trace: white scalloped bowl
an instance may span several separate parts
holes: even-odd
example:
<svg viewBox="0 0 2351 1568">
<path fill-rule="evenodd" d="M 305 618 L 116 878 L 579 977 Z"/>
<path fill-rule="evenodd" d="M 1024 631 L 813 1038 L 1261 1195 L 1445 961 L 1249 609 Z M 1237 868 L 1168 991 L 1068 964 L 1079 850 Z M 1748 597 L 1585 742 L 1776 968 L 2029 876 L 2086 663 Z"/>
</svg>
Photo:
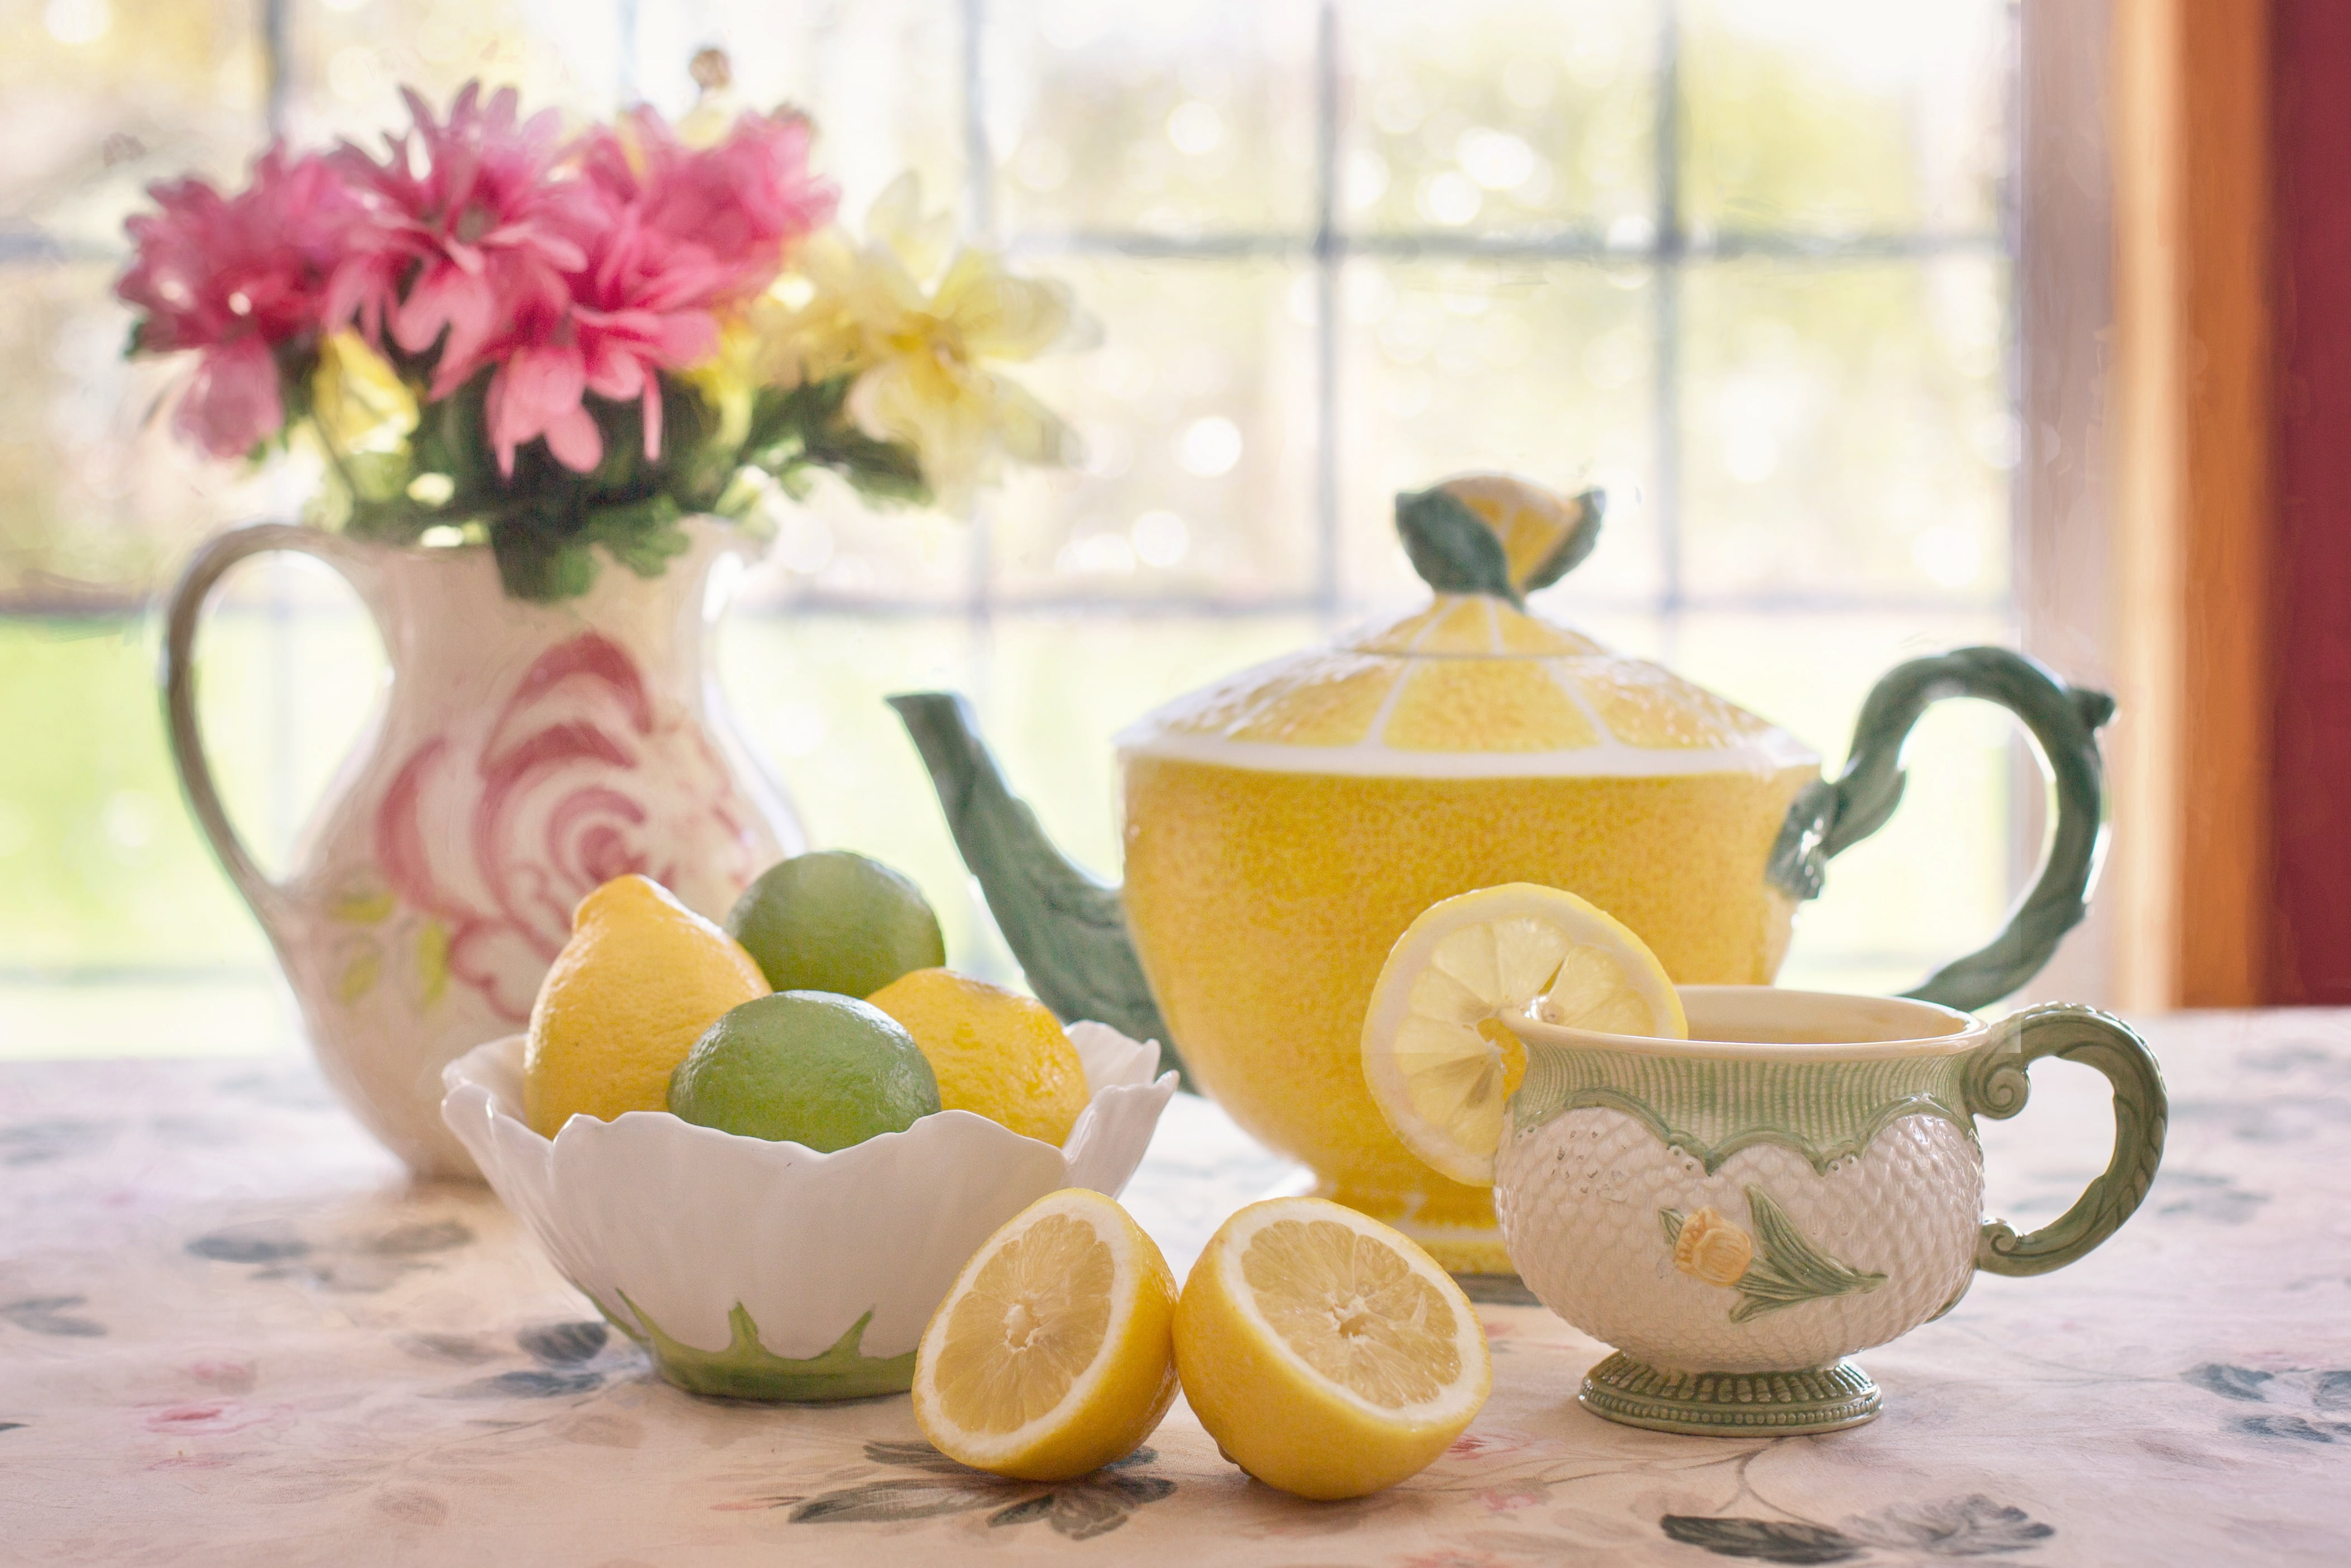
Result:
<svg viewBox="0 0 2351 1568">
<path fill-rule="evenodd" d="M 645 1346 L 664 1377 L 695 1393 L 758 1399 L 832 1400 L 902 1392 L 911 1385 L 916 1343 L 963 1264 L 998 1227 L 1046 1193 L 1077 1186 L 1116 1197 L 1137 1167 L 1177 1081 L 1172 1072 L 1153 1077 L 1158 1050 L 1089 1021 L 1069 1029 L 1084 1067 L 1091 1099 L 1061 1149 L 966 1111 L 946 1111 L 832 1154 L 707 1129 L 664 1113 L 628 1112 L 610 1123 L 576 1115 L 549 1141 L 522 1121 L 523 1036 L 511 1036 L 480 1046 L 444 1068 L 443 1115 L 503 1201 L 535 1236 L 557 1267 L 619 1329 Z"/>
</svg>

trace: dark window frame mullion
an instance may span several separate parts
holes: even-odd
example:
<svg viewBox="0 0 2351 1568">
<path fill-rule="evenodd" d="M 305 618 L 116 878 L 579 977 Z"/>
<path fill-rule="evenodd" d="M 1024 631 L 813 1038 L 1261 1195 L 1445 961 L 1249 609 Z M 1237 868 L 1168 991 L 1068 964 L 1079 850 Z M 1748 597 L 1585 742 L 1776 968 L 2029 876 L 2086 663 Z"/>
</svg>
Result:
<svg viewBox="0 0 2351 1568">
<path fill-rule="evenodd" d="M 1314 475 L 1315 574 L 1314 597 L 1321 615 L 1334 620 L 1342 606 L 1340 492 L 1339 297 L 1347 241 L 1338 224 L 1338 162 L 1343 107 L 1339 24 L 1336 0 L 1323 0 L 1317 19 L 1316 79 L 1315 229 L 1312 243 L 1315 287 L 1315 401 L 1316 443 Z"/>
<path fill-rule="evenodd" d="M 263 57 L 265 93 L 264 111 L 266 134 L 273 141 L 287 135 L 292 78 L 291 10 L 295 0 L 260 0 L 256 16 L 260 49 Z"/>
</svg>

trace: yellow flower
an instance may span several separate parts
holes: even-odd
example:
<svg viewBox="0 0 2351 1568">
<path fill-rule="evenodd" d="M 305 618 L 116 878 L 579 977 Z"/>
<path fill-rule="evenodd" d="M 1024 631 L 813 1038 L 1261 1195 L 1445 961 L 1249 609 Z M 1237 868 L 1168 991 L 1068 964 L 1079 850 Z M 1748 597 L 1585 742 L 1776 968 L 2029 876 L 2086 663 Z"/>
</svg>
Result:
<svg viewBox="0 0 2351 1568">
<path fill-rule="evenodd" d="M 697 388 L 719 416 L 720 424 L 714 439 L 729 448 L 740 444 L 748 432 L 756 390 L 761 380 L 759 367 L 763 346 L 752 322 L 739 318 L 721 320 L 718 350 L 707 360 L 680 373 L 684 381 Z"/>
<path fill-rule="evenodd" d="M 311 383 L 313 416 L 330 450 L 342 455 L 398 452 L 419 422 L 415 397 L 390 364 L 355 333 L 345 331 L 329 335 L 320 344 L 319 361 Z"/>
<path fill-rule="evenodd" d="M 1708 1207 L 1700 1208 L 1685 1219 L 1674 1245 L 1674 1265 L 1678 1270 L 1710 1285 L 1733 1287 L 1748 1270 L 1754 1253 L 1754 1244 L 1748 1233 Z"/>
<path fill-rule="evenodd" d="M 1067 433 L 1060 419 L 1020 386 L 988 368 L 989 362 L 1029 361 L 1063 340 L 1081 324 L 1066 285 L 1014 275 L 989 253 L 967 248 L 947 256 L 950 219 L 921 212 L 919 182 L 908 173 L 885 189 L 869 212 L 863 246 L 835 228 L 812 236 L 795 256 L 794 268 L 753 311 L 752 327 L 761 343 L 758 379 L 781 387 L 853 374 L 847 410 L 867 434 L 912 445 L 940 505 L 956 510 L 977 484 L 994 476 L 1002 458 L 1048 464 L 1061 457 Z"/>
</svg>

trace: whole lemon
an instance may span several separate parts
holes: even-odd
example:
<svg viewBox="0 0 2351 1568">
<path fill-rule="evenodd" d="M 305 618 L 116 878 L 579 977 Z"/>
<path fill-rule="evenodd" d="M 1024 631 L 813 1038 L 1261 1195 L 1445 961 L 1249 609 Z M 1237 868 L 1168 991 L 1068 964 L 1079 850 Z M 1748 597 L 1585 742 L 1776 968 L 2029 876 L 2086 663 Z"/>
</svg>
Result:
<svg viewBox="0 0 2351 1568">
<path fill-rule="evenodd" d="M 828 991 L 864 998 L 909 971 L 945 963 L 945 946 L 936 916 L 915 882 L 895 870 L 852 852 L 827 851 L 795 856 L 767 870 L 747 888 L 727 915 L 726 929 L 755 957 L 773 989 Z"/>
<path fill-rule="evenodd" d="M 688 909 L 663 886 L 642 875 L 627 874 L 606 883 L 583 898 L 574 911 L 572 933 L 541 985 L 529 1020 L 524 1066 L 526 1118 L 534 1130 L 551 1138 L 574 1113 L 610 1120 L 628 1111 L 659 1111 L 665 1108 L 670 1074 L 699 1037 L 721 1014 L 769 990 L 755 961 L 714 923 Z"/>
<path fill-rule="evenodd" d="M 882 1134 L 901 1131 L 942 1108 L 931 1068 L 906 1031 L 876 1009 L 857 999 L 821 991 L 788 991 L 753 999 L 728 1011 L 708 1029 L 677 1066 L 669 1083 L 667 1104 L 686 1121 L 746 1136 L 798 1144 L 823 1153 L 844 1148 Z"/>
<path fill-rule="evenodd" d="M 907 1029 L 935 1073 L 943 1109 L 974 1111 L 1021 1134 L 1060 1146 L 1090 1099 L 1081 1060 L 1052 1012 L 1032 998 L 946 968 L 917 969 L 869 996 L 870 1003 Z"/>
</svg>

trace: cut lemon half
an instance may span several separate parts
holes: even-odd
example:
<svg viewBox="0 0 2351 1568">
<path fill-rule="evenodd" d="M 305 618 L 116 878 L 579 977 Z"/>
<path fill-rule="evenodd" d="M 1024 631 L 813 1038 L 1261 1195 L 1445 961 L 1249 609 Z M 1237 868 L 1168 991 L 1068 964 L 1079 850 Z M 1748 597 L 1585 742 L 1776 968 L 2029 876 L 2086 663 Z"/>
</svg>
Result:
<svg viewBox="0 0 2351 1568">
<path fill-rule="evenodd" d="M 1447 1448 L 1476 1416 L 1491 1389 L 1491 1363 L 1483 1330 L 1461 1289 L 1419 1246 L 1377 1220 L 1324 1199 L 1292 1197 L 1263 1201 L 1235 1213 L 1215 1234 L 1186 1281 L 1175 1319 L 1175 1352 L 1187 1401 L 1226 1457 L 1265 1483 L 1312 1499 L 1365 1496 L 1416 1474 Z"/>
<path fill-rule="evenodd" d="M 1657 958 L 1630 929 L 1575 894 L 1530 883 L 1509 883 L 1442 900 L 1418 916 L 1393 946 L 1374 989 L 1362 1036 L 1364 1068 L 1371 1093 L 1392 1129 L 1416 1155 L 1447 1176 L 1472 1185 L 1491 1185 L 1507 1103 L 1525 1071 L 1524 1049 L 1510 1027 L 1540 999 L 1543 1021 L 1599 1032 L 1685 1039 L 1687 1028 L 1678 996 Z"/>
<path fill-rule="evenodd" d="M 1006 1476 L 1040 1481 L 1072 1479 L 1132 1453 L 1158 1425 L 1178 1391 L 1170 1341 L 1176 1282 L 1158 1248 L 1114 1200 L 1095 1192 L 1072 1187 L 1043 1197 L 1006 1224 L 969 1260 L 930 1322 L 919 1345 L 912 1393 L 916 1422 L 936 1448 L 962 1463 Z"/>
</svg>

